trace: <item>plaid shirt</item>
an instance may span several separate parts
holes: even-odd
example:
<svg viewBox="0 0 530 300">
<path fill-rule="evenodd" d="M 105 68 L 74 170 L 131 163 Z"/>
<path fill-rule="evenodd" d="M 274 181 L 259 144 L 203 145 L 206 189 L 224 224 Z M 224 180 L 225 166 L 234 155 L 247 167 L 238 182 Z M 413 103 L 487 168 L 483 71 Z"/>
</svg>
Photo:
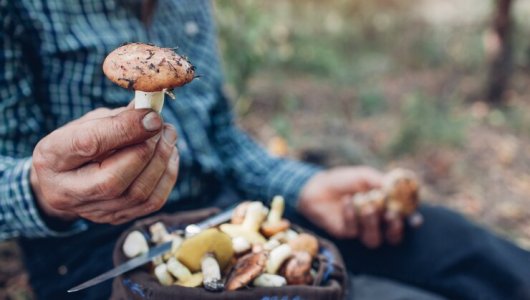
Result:
<svg viewBox="0 0 530 300">
<path fill-rule="evenodd" d="M 207 0 L 159 0 L 149 27 L 140 21 L 141 0 L 0 0 L 0 240 L 19 236 L 32 237 L 58 236 L 72 234 L 90 227 L 89 222 L 80 220 L 64 231 L 54 231 L 46 225 L 36 206 L 29 181 L 32 151 L 39 140 L 58 127 L 96 108 L 125 106 L 133 96 L 132 92 L 112 84 L 102 73 L 101 65 L 106 54 L 123 43 L 135 41 L 148 42 L 167 47 L 178 47 L 178 52 L 189 57 L 201 78 L 176 91 L 178 101 L 167 101 L 162 114 L 165 121 L 174 124 L 180 136 L 178 143 L 181 156 L 179 178 L 168 202 L 197 197 L 209 189 L 205 184 L 205 178 L 224 178 L 247 198 L 268 200 L 275 194 L 283 194 L 290 205 L 295 205 L 300 188 L 318 169 L 298 162 L 273 158 L 234 125 L 234 119 L 222 90 L 223 80 L 216 44 L 216 33 L 212 18 L 211 3 Z"/>
</svg>

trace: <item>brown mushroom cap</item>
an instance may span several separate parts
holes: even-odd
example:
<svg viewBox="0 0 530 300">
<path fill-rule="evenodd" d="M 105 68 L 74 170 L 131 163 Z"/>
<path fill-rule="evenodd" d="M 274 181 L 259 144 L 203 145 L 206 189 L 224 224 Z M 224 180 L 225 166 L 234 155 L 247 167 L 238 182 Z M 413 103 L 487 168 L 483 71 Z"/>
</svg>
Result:
<svg viewBox="0 0 530 300">
<path fill-rule="evenodd" d="M 293 253 L 292 257 L 286 262 L 280 271 L 280 275 L 285 277 L 289 285 L 307 285 L 312 283 L 313 279 L 311 272 L 312 258 L 310 254 L 306 252 L 302 251 L 298 251 Z"/>
<path fill-rule="evenodd" d="M 397 211 L 406 216 L 411 215 L 417 208 L 419 201 L 419 182 L 414 172 L 404 169 L 396 169 L 384 175 L 383 183 L 383 187 L 388 197 L 388 205 L 387 209 Z"/>
<path fill-rule="evenodd" d="M 228 278 L 226 285 L 226 290 L 233 291 L 241 288 L 247 285 L 251 282 L 262 273 L 265 268 L 268 258 L 267 252 L 263 251 L 262 252 L 250 253 L 240 258 L 234 267 Z"/>
<path fill-rule="evenodd" d="M 305 233 L 300 233 L 296 238 L 292 240 L 288 243 L 292 250 L 296 252 L 300 251 L 310 253 L 311 257 L 315 257 L 318 253 L 319 249 L 319 244 L 317 238 L 309 234 Z"/>
<path fill-rule="evenodd" d="M 290 223 L 287 219 L 282 219 L 278 222 L 273 223 L 267 222 L 263 223 L 261 226 L 261 232 L 264 236 L 268 238 L 278 233 L 286 230 L 290 228 Z"/>
<path fill-rule="evenodd" d="M 171 48 L 161 48 L 156 46 L 140 43 L 130 43 L 122 46 L 112 51 L 106 58 L 103 64 L 103 70 L 106 76 L 113 82 L 124 88 L 147 92 L 155 92 L 180 86 L 190 82 L 194 77 L 194 67 L 184 58 L 175 53 Z"/>
</svg>

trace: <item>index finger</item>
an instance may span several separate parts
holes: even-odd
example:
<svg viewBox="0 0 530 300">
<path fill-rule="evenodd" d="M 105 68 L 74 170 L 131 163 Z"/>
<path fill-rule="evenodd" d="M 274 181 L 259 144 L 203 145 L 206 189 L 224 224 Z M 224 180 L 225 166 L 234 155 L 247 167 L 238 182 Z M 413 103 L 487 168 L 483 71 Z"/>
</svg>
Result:
<svg viewBox="0 0 530 300">
<path fill-rule="evenodd" d="M 116 115 L 90 120 L 76 124 L 68 125 L 52 132 L 40 149 L 44 157 L 51 156 L 55 164 L 51 167 L 58 171 L 65 171 L 74 169 L 110 151 L 118 149 L 143 142 L 157 134 L 161 130 L 163 123 L 159 114 L 153 111 L 143 109 L 139 110 L 134 109 L 132 110 L 126 110 Z"/>
</svg>

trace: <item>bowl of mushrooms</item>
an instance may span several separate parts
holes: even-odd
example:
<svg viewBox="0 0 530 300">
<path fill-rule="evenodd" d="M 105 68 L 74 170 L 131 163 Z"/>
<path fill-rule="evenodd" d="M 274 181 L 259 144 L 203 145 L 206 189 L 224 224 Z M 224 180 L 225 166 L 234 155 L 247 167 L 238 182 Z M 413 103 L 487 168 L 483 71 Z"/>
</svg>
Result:
<svg viewBox="0 0 530 300">
<path fill-rule="evenodd" d="M 283 216 L 285 203 L 283 197 L 275 196 L 268 208 L 260 201 L 244 201 L 235 208 L 229 222 L 191 234 L 177 234 L 174 229 L 198 222 L 217 213 L 219 209 L 210 209 L 179 213 L 171 215 L 163 214 L 139 221 L 121 236 L 115 247 L 113 260 L 116 266 L 147 252 L 149 248 L 171 240 L 171 250 L 152 261 L 150 265 L 117 277 L 114 281 L 112 299 L 165 299 L 175 297 L 183 299 L 256 299 L 276 297 L 291 299 L 342 299 L 346 291 L 347 275 L 341 255 L 331 242 L 293 224 Z M 376 207 L 382 208 L 386 213 L 399 214 L 403 217 L 408 217 L 412 226 L 421 222 L 421 217 L 417 212 L 419 184 L 414 174 L 408 170 L 397 169 L 386 174 L 383 188 L 352 196 L 352 202 L 359 211 Z"/>
<path fill-rule="evenodd" d="M 254 299 L 268 297 L 283 297 L 307 299 L 341 299 L 344 292 L 346 276 L 342 259 L 338 251 L 332 243 L 302 229 L 283 218 L 284 200 L 280 195 L 273 199 L 270 209 L 257 201 L 244 201 L 235 208 L 230 221 L 213 228 L 208 228 L 189 237 L 172 233 L 172 229 L 195 223 L 217 213 L 218 209 L 210 209 L 179 213 L 172 215 L 163 214 L 137 222 L 132 228 L 122 234 L 115 247 L 113 260 L 116 265 L 147 252 L 149 248 L 164 242 L 172 241 L 171 251 L 153 260 L 151 264 L 118 277 L 114 280 L 112 299 L 164 299 L 177 296 L 182 299 L 221 299 L 225 298 Z"/>
</svg>

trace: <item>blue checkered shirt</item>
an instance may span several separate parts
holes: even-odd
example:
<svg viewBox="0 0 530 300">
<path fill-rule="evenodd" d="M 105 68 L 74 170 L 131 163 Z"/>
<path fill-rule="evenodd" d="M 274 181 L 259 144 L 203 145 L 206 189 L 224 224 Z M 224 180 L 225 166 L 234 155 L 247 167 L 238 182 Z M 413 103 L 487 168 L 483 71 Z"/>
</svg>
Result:
<svg viewBox="0 0 530 300">
<path fill-rule="evenodd" d="M 215 25 L 212 18 L 212 4 L 207 0 L 159 0 L 151 23 L 148 27 L 140 20 L 141 0 L 0 0 L 0 240 L 21 236 L 29 238 L 68 235 L 90 228 L 90 223 L 80 220 L 65 230 L 57 231 L 48 227 L 36 206 L 29 180 L 32 151 L 39 140 L 55 129 L 99 107 L 124 107 L 133 97 L 132 92 L 112 84 L 102 73 L 101 64 L 107 53 L 126 42 L 140 41 L 153 43 L 165 47 L 178 47 L 178 52 L 189 57 L 201 78 L 176 91 L 178 101 L 167 101 L 162 113 L 164 120 L 176 126 L 180 137 L 178 144 L 181 156 L 179 178 L 167 202 L 172 202 L 199 196 L 212 187 L 205 186 L 205 178 L 222 178 L 247 198 L 267 200 L 277 194 L 285 195 L 289 205 L 295 205 L 301 186 L 318 170 L 311 166 L 293 161 L 273 158 L 236 126 L 226 98 L 222 92 L 223 76 L 217 51 Z"/>
</svg>

